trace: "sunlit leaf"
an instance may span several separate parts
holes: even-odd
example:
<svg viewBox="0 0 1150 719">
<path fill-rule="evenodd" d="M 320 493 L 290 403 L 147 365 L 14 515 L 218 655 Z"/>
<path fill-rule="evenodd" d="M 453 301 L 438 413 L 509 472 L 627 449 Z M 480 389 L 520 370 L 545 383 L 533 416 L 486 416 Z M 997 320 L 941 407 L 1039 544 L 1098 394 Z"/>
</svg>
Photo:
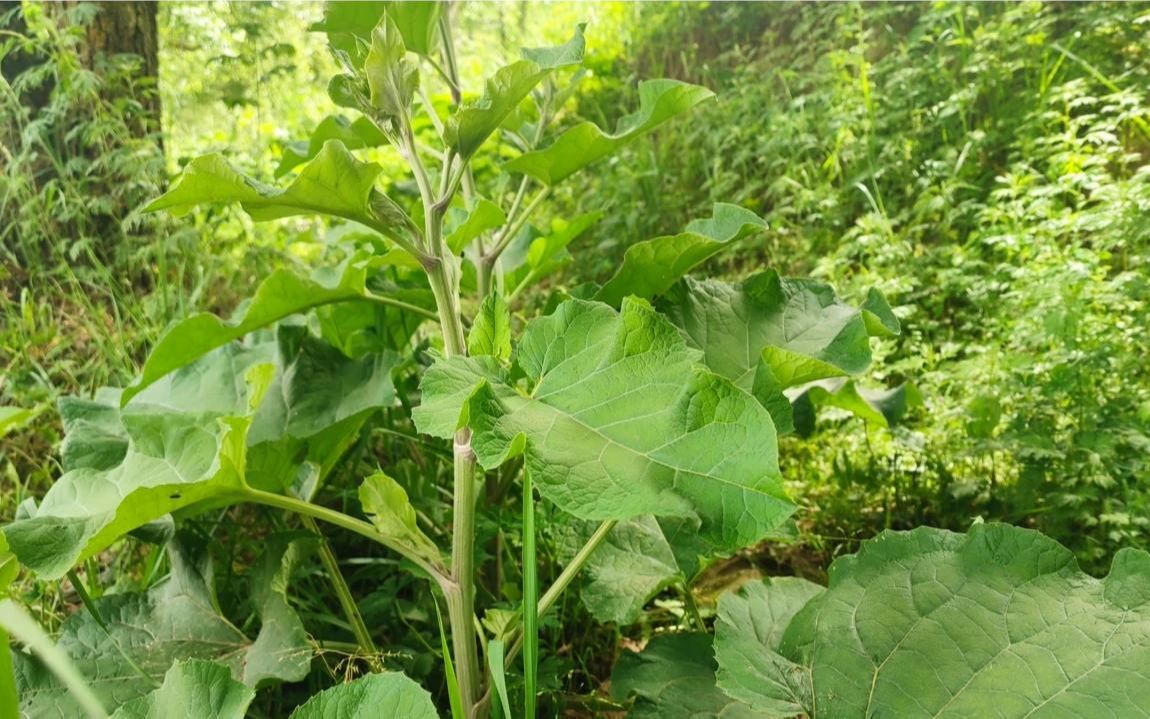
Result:
<svg viewBox="0 0 1150 719">
<path fill-rule="evenodd" d="M 372 108 L 383 118 L 407 118 L 413 97 L 419 85 L 418 65 L 407 57 L 407 51 L 401 34 L 393 19 L 386 13 L 372 31 L 370 48 L 364 62 L 364 70 L 367 80 Z"/>
<path fill-rule="evenodd" d="M 700 517 L 700 535 L 716 545 L 733 548 L 752 543 L 782 522 L 794 510 L 781 489 L 774 429 L 767 412 L 749 395 L 717 376 L 695 365 L 699 357 L 668 322 L 640 301 L 626 300 L 620 313 L 603 304 L 570 300 L 549 316 L 529 322 L 515 358 L 529 385 L 521 391 L 509 385 L 496 367 L 480 358 L 455 357 L 437 362 L 424 376 L 422 405 L 415 412 L 416 425 L 424 432 L 449 439 L 461 424 L 473 429 L 472 446 L 481 464 L 489 470 L 527 448 L 527 461 L 541 494 L 566 511 L 584 519 L 626 519 L 646 514 Z"/>
<path fill-rule="evenodd" d="M 380 224 L 374 220 L 372 210 L 373 195 L 379 194 L 374 188 L 374 183 L 381 170 L 378 164 L 359 161 L 337 140 L 329 140 L 285 189 L 271 187 L 237 172 L 221 155 L 213 154 L 199 157 L 191 161 L 165 194 L 151 202 L 144 208 L 145 212 L 167 210 L 176 216 L 182 216 L 198 205 L 238 203 L 256 221 L 264 221 L 297 215 L 325 214 L 373 226 Z"/>
<path fill-rule="evenodd" d="M 296 167 L 315 158 L 329 140 L 338 140 L 349 150 L 386 145 L 387 139 L 371 121 L 363 117 L 350 121 L 340 115 L 330 115 L 320 122 L 307 142 L 292 142 L 285 146 L 280 162 L 275 171 L 276 177 L 281 177 Z"/>
<path fill-rule="evenodd" d="M 650 298 L 662 293 L 698 265 L 757 229 L 765 227 L 763 220 L 749 210 L 731 204 L 715 203 L 711 219 L 692 221 L 681 234 L 659 237 L 636 243 L 626 250 L 622 264 L 611 279 L 596 294 L 595 299 L 616 306 L 628 295 Z"/>
<path fill-rule="evenodd" d="M 925 528 L 908 532 L 888 532 L 865 544 L 858 554 L 836 560 L 830 570 L 830 587 L 798 612 L 785 631 L 777 653 L 799 667 L 811 702 L 803 708 L 811 718 L 847 716 L 950 717 L 991 716 L 1020 719 L 1028 717 L 1144 716 L 1150 699 L 1150 554 L 1125 548 L 1116 555 L 1109 576 L 1097 580 L 1080 571 L 1070 551 L 1036 532 L 1001 524 L 975 525 L 966 535 Z M 764 682 L 779 680 L 769 663 L 758 665 Z"/>
<path fill-rule="evenodd" d="M 576 125 L 562 133 L 553 143 L 544 149 L 528 152 L 506 163 L 503 167 L 509 171 L 527 174 L 548 185 L 556 184 L 589 165 L 613 153 L 620 147 L 712 97 L 714 93 L 703 87 L 667 79 L 641 82 L 639 86 L 640 107 L 638 111 L 620 119 L 614 133 L 606 133 L 593 123 L 585 122 Z"/>
<path fill-rule="evenodd" d="M 575 35 L 565 44 L 552 48 L 523 49 L 524 59 L 499 69 L 495 74 L 486 80 L 482 96 L 458 109 L 445 123 L 444 138 L 447 144 L 465 158 L 474 154 L 486 140 L 551 71 L 563 66 L 577 64 L 582 61 L 585 44 L 583 33 L 584 24 L 576 26 Z"/>
<path fill-rule="evenodd" d="M 507 219 L 505 214 L 499 206 L 484 198 L 478 198 L 466 218 L 447 234 L 445 241 L 453 253 L 460 254 L 469 244 L 483 233 L 503 226 Z"/>
<path fill-rule="evenodd" d="M 507 304 L 500 292 L 492 292 L 484 299 L 475 318 L 468 337 L 468 351 L 472 356 L 490 355 L 502 360 L 507 360 L 512 352 L 511 319 Z"/>
<path fill-rule="evenodd" d="M 327 268 L 316 272 L 308 279 L 288 270 L 277 270 L 261 283 L 247 305 L 231 319 L 225 320 L 211 313 L 198 313 L 189 316 L 170 327 L 152 349 L 137 380 L 124 390 L 120 403 L 126 403 L 146 387 L 173 370 L 188 363 L 216 348 L 284 318 L 316 307 L 371 296 L 366 284 L 372 260 L 358 254 L 338 268 Z"/>
</svg>

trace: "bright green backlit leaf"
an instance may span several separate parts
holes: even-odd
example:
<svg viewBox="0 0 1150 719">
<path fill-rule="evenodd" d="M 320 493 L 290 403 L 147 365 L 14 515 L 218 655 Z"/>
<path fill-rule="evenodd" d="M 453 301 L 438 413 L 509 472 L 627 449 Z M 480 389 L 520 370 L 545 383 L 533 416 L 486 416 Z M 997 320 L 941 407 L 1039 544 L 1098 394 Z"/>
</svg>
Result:
<svg viewBox="0 0 1150 719">
<path fill-rule="evenodd" d="M 479 311 L 475 318 L 468 337 L 468 351 L 471 356 L 490 355 L 502 360 L 507 360 L 511 354 L 511 321 L 510 312 L 505 300 L 499 291 L 489 293 L 481 304 Z"/>
<path fill-rule="evenodd" d="M 213 662 L 194 659 L 175 663 L 164 676 L 163 683 L 150 693 L 124 704 L 112 715 L 112 719 L 201 719 L 208 717 L 215 719 L 243 719 L 255 694 L 253 690 L 232 678 L 229 667 Z"/>
<path fill-rule="evenodd" d="M 549 147 L 526 153 L 504 165 L 504 169 L 529 175 L 548 185 L 554 185 L 587 166 L 615 152 L 618 148 L 712 97 L 714 93 L 706 88 L 673 80 L 666 79 L 641 82 L 639 86 L 640 107 L 637 112 L 620 119 L 614 134 L 608 134 L 592 123 L 583 122 L 565 131 Z"/>
<path fill-rule="evenodd" d="M 712 218 L 690 222 L 683 233 L 659 237 L 634 244 L 626 250 L 622 265 L 611 279 L 596 294 L 595 299 L 616 306 L 629 294 L 647 299 L 662 293 L 699 264 L 756 230 L 765 227 L 763 220 L 749 210 L 731 204 L 715 203 Z"/>
<path fill-rule="evenodd" d="M 314 158 L 329 140 L 338 140 L 349 150 L 386 145 L 387 139 L 371 121 L 362 116 L 351 122 L 339 115 L 331 115 L 322 120 L 307 142 L 294 142 L 286 145 L 280 162 L 275 171 L 275 177 L 281 177 L 294 168 Z"/>
<path fill-rule="evenodd" d="M 437 32 L 441 2 L 417 0 L 401 0 L 387 3 L 386 12 L 392 19 L 399 31 L 407 50 L 428 57 L 436 47 L 438 36 Z"/>
<path fill-rule="evenodd" d="M 381 0 L 332 0 L 324 4 L 324 12 L 322 20 L 309 26 L 309 30 L 327 34 L 328 40 L 332 47 L 346 54 L 360 64 L 371 40 L 371 34 L 386 10 L 387 3 Z"/>
<path fill-rule="evenodd" d="M 424 689 L 403 674 L 392 672 L 371 674 L 341 685 L 319 692 L 292 713 L 289 719 L 377 719 L 381 717 L 393 717 L 407 719 L 439 719 L 430 696 Z"/>
<path fill-rule="evenodd" d="M 1150 554 L 1125 548 L 1116 555 L 1109 576 L 1097 580 L 1081 572 L 1069 550 L 1036 532 L 1000 524 L 975 525 L 966 535 L 925 528 L 907 532 L 887 532 L 864 545 L 858 554 L 837 560 L 830 569 L 830 587 L 800 611 L 785 630 L 778 652 L 800 668 L 811 703 L 803 708 L 810 717 L 887 716 L 914 719 L 988 716 L 1037 719 L 1102 716 L 1143 717 L 1150 699 Z M 763 682 L 779 682 L 771 663 L 765 663 Z"/>
<path fill-rule="evenodd" d="M 220 155 L 214 154 L 199 157 L 191 161 L 166 193 L 146 206 L 144 212 L 167 210 L 176 216 L 182 216 L 198 205 L 240 203 L 243 209 L 257 222 L 298 215 L 326 214 L 370 225 L 378 224 L 373 220 L 371 207 L 375 180 L 381 170 L 379 164 L 360 162 L 337 140 L 329 140 L 285 190 L 268 186 L 238 172 Z"/>
<path fill-rule="evenodd" d="M 56 647 L 70 658 L 94 693 L 110 710 L 150 692 L 176 661 L 183 659 L 213 660 L 226 666 L 233 676 L 251 689 L 268 681 L 299 681 L 306 676 L 313 655 L 306 630 L 287 602 L 286 589 L 292 567 L 309 539 L 294 535 L 274 535 L 266 541 L 267 549 L 248 576 L 249 592 L 262 627 L 252 640 L 217 612 L 210 583 L 211 567 L 204 553 L 181 541 L 169 546 L 170 576 L 145 593 L 110 594 L 95 600 L 94 607 L 107 620 L 108 633 L 85 610 L 71 615 L 62 625 Z M 22 705 L 26 717 L 78 716 L 73 697 L 38 661 L 17 655 L 17 677 Z"/>
<path fill-rule="evenodd" d="M 461 356 L 438 362 L 423 376 L 423 404 L 415 412 L 416 425 L 424 432 L 449 439 L 462 423 L 473 429 L 472 447 L 484 468 L 491 469 L 528 446 L 527 460 L 541 494 L 566 511 L 583 519 L 626 519 L 647 514 L 701 517 L 700 535 L 717 546 L 733 548 L 753 543 L 782 522 L 794 510 L 782 490 L 777 464 L 776 438 L 770 417 L 759 403 L 727 381 L 695 365 L 700 355 L 687 347 L 673 326 L 641 301 L 626 300 L 620 313 L 603 304 L 572 300 L 560 305 L 553 314 L 529 323 L 517 351 L 517 361 L 531 385 L 527 393 L 507 385 L 492 364 Z"/>
<path fill-rule="evenodd" d="M 756 395 L 770 411 L 781 433 L 794 429 L 791 405 L 783 390 L 817 380 L 859 374 L 869 366 L 871 360 L 869 316 L 878 317 L 885 303 L 877 293 L 868 296 L 863 311 L 841 302 L 829 285 L 811 280 L 782 278 L 772 269 L 737 283 L 686 279 L 667 294 L 659 307 L 682 329 L 692 345 L 702 350 L 707 367 Z M 885 323 L 880 323 L 884 334 L 890 330 Z"/>
<path fill-rule="evenodd" d="M 364 480 L 359 489 L 359 498 L 365 514 L 369 515 L 377 530 L 382 534 L 405 546 L 414 553 L 437 565 L 441 559 L 439 550 L 433 542 L 419 529 L 415 511 L 408 498 L 406 491 L 393 479 L 382 472 L 377 472 Z"/>
<path fill-rule="evenodd" d="M 78 562 L 98 552 L 128 532 L 162 516 L 204 500 L 237 496 L 242 490 L 249 417 L 204 418 L 193 415 L 172 413 L 145 406 L 122 417 L 130 441 L 123 462 L 107 471 L 82 468 L 65 473 L 46 494 L 34 516 L 13 522 L 3 529 L 11 548 L 23 564 L 45 578 L 59 578 Z"/>
<path fill-rule="evenodd" d="M 403 38 L 393 19 L 386 13 L 372 31 L 370 49 L 365 59 L 364 70 L 369 88 L 371 105 L 381 116 L 389 118 L 404 118 L 408 116 L 413 97 L 419 85 L 418 66 L 408 58 Z"/>
<path fill-rule="evenodd" d="M 34 409 L 27 409 L 18 407 L 4 406 L 0 406 L 0 438 L 11 431 L 21 428 L 33 419 L 38 412 Z"/>
<path fill-rule="evenodd" d="M 523 49 L 523 59 L 502 68 L 485 81 L 483 96 L 459 108 L 446 122 L 444 132 L 445 142 L 464 158 L 472 156 L 487 139 L 550 72 L 562 66 L 578 64 L 582 61 L 585 44 L 583 33 L 584 24 L 576 26 L 575 35 L 565 44 L 552 48 Z"/>
<path fill-rule="evenodd" d="M 445 240 L 448 246 L 454 254 L 459 254 L 475 239 L 483 233 L 503 226 L 507 219 L 502 209 L 494 203 L 484 198 L 479 198 L 464 221 L 455 228 L 446 236 Z"/>
<path fill-rule="evenodd" d="M 121 403 L 125 404 L 143 389 L 168 373 L 227 343 L 240 338 L 252 331 L 314 307 L 368 297 L 370 293 L 366 286 L 371 260 L 356 255 L 338 268 L 317 271 L 312 278 L 305 278 L 287 270 L 277 270 L 262 282 L 245 308 L 229 321 L 210 313 L 198 313 L 185 318 L 169 328 L 156 344 L 145 363 L 139 378 L 123 392 Z"/>
</svg>

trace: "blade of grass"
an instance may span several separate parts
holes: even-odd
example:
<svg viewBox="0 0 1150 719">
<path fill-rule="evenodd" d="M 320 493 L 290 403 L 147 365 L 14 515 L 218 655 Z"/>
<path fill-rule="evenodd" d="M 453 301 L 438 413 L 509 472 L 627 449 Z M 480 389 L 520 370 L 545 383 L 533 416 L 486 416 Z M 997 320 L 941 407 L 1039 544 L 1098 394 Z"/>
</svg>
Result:
<svg viewBox="0 0 1150 719">
<path fill-rule="evenodd" d="M 102 705 L 87 684 L 85 679 L 66 654 L 58 648 L 42 628 L 17 604 L 9 599 L 0 600 L 0 626 L 14 637 L 29 647 L 52 673 L 72 694 L 85 713 L 92 719 L 107 719 L 108 715 Z"/>
<path fill-rule="evenodd" d="M 537 668 L 538 662 L 538 587 L 533 489 L 529 470 L 525 468 L 523 482 L 523 513 L 522 518 L 523 553 L 522 562 L 523 584 L 523 651 L 524 693 L 524 717 L 528 719 L 536 715 Z"/>
<path fill-rule="evenodd" d="M 496 638 L 489 641 L 487 655 L 493 684 L 496 690 L 496 695 L 502 708 L 505 719 L 512 719 L 509 698 L 506 683 L 504 660 L 504 643 Z"/>
<path fill-rule="evenodd" d="M 440 609 L 436 601 L 435 606 L 441 642 L 441 646 L 446 676 L 449 699 L 453 719 L 465 719 L 460 690 L 451 655 Z"/>
<path fill-rule="evenodd" d="M 15 679 L 11 657 L 11 652 L 7 633 L 0 628 L 0 716 L 9 717 L 19 717 L 19 703 L 15 685 Z"/>
</svg>

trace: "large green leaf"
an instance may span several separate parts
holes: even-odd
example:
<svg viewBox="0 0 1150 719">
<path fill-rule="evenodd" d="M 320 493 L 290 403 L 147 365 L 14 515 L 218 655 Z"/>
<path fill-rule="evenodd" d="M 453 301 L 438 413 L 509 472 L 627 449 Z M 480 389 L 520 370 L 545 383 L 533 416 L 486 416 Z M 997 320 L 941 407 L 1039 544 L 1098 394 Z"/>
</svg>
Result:
<svg viewBox="0 0 1150 719">
<path fill-rule="evenodd" d="M 76 612 L 64 622 L 56 645 L 73 660 L 98 698 L 110 710 L 148 693 L 178 659 L 206 659 L 225 665 L 234 677 L 250 688 L 275 680 L 298 681 L 306 677 L 313 654 L 304 627 L 287 602 L 286 591 L 290 573 L 302 545 L 300 535 L 276 535 L 267 540 L 265 553 L 247 578 L 250 594 L 262 628 L 253 640 L 218 613 L 210 582 L 211 568 L 206 555 L 189 543 L 173 543 L 169 550 L 171 570 L 168 578 L 145 593 L 110 594 L 95 600 L 92 606 L 104 620 L 107 630 L 87 611 Z M 17 675 L 23 712 L 28 719 L 55 717 L 66 719 L 79 715 L 71 695 L 38 661 L 17 655 Z"/>
<path fill-rule="evenodd" d="M 707 367 L 756 395 L 770 410 L 781 433 L 793 430 L 793 417 L 790 400 L 783 393 L 785 389 L 826 378 L 860 374 L 871 362 L 870 336 L 896 333 L 899 325 L 880 294 L 873 290 L 861 309 L 842 303 L 829 285 L 811 280 L 782 278 L 772 269 L 737 283 L 686 278 L 665 296 L 659 307 L 684 333 L 692 345 L 702 350 Z"/>
<path fill-rule="evenodd" d="M 752 212 L 736 205 L 715 203 L 711 219 L 692 221 L 681 234 L 659 237 L 637 243 L 626 249 L 623 262 L 615 274 L 596 294 L 595 299 L 616 306 L 628 295 L 650 298 L 662 293 L 694 268 L 726 247 L 765 225 L 762 219 Z"/>
<path fill-rule="evenodd" d="M 492 360 L 459 357 L 439 361 L 424 375 L 422 405 L 414 412 L 417 425 L 423 432 L 448 439 L 463 424 L 473 429 L 472 446 L 481 465 L 490 470 L 526 448 L 528 462 L 541 493 L 564 510 L 583 519 L 626 519 L 642 515 L 700 516 L 700 535 L 719 547 L 741 547 L 760 539 L 794 511 L 782 489 L 778 470 L 776 436 L 769 416 L 759 403 L 726 380 L 696 365 L 699 354 L 689 348 L 674 327 L 642 301 L 626 300 L 620 313 L 601 303 L 572 300 L 560 305 L 552 315 L 529 322 L 517 351 L 517 362 L 530 385 L 522 391 L 510 385 Z"/>
<path fill-rule="evenodd" d="M 390 374 L 398 356 L 387 352 L 350 359 L 298 326 L 280 326 L 275 333 L 265 332 L 245 345 L 230 343 L 159 379 L 119 411 L 116 392 L 105 392 L 98 401 L 62 401 L 66 409 L 66 472 L 48 492 L 34 516 L 16 521 L 4 529 L 21 561 L 45 576 L 56 576 L 135 528 L 173 512 L 204 502 L 220 504 L 241 500 L 247 486 L 281 493 L 302 483 L 314 486 L 326 476 L 372 412 L 395 401 Z"/>
<path fill-rule="evenodd" d="M 229 667 L 213 662 L 193 659 L 175 663 L 164 676 L 163 683 L 150 693 L 120 706 L 112 716 L 113 719 L 243 719 L 255 694 L 252 689 L 233 679 Z"/>
<path fill-rule="evenodd" d="M 509 171 L 527 174 L 548 185 L 554 185 L 587 166 L 615 152 L 618 148 L 712 97 L 714 93 L 706 88 L 673 80 L 665 79 L 641 82 L 639 86 L 640 107 L 638 111 L 619 120 L 614 134 L 608 134 L 591 122 L 580 123 L 563 132 L 553 143 L 544 149 L 528 152 L 506 163 L 503 167 Z"/>
<path fill-rule="evenodd" d="M 429 55 L 434 48 L 440 3 L 420 0 L 334 0 L 326 3 L 322 20 L 309 26 L 309 30 L 326 33 L 332 46 L 356 58 L 370 42 L 372 33 L 385 13 L 390 16 L 400 33 L 407 50 L 423 55 Z"/>
<path fill-rule="evenodd" d="M 318 270 L 309 278 L 302 277 L 288 270 L 277 270 L 261 283 L 247 305 L 231 319 L 225 320 L 211 313 L 193 314 L 170 327 L 155 345 L 145 363 L 139 378 L 123 391 L 121 403 L 125 404 L 143 389 L 165 375 L 214 349 L 287 317 L 316 307 L 370 297 L 373 293 L 366 287 L 372 260 L 357 254 L 338 268 Z"/>
<path fill-rule="evenodd" d="M 796 613 L 824 589 L 820 586 L 795 577 L 780 577 L 771 580 L 750 583 L 737 593 L 727 593 L 720 599 L 715 627 L 715 652 L 718 665 L 717 684 L 730 696 L 746 703 L 764 716 L 787 717 L 798 715 L 810 704 L 809 697 L 803 693 L 803 670 L 779 655 L 777 649 L 787 626 Z"/>
<path fill-rule="evenodd" d="M 618 523 L 588 560 L 581 574 L 580 596 L 590 612 L 599 621 L 626 624 L 636 621 L 648 600 L 679 577 L 680 573 L 673 551 L 656 519 L 651 516 L 643 516 Z M 570 561 L 591 536 L 596 527 L 595 523 L 572 519 L 560 528 L 560 559 L 565 563 Z"/>
<path fill-rule="evenodd" d="M 484 92 L 480 98 L 459 108 L 444 124 L 444 141 L 465 159 L 474 154 L 487 139 L 550 72 L 560 67 L 577 64 L 582 61 L 585 44 L 583 32 L 585 25 L 579 24 L 571 40 L 561 46 L 550 48 L 523 49 L 523 59 L 502 68 L 485 81 Z"/>
<path fill-rule="evenodd" d="M 320 122 L 308 141 L 290 143 L 285 146 L 280 162 L 275 171 L 276 177 L 281 177 L 296 167 L 312 159 L 320 153 L 326 143 L 331 140 L 337 140 L 350 150 L 386 145 L 387 139 L 371 121 L 364 117 L 351 121 L 340 115 L 330 115 Z"/>
<path fill-rule="evenodd" d="M 389 672 L 368 675 L 347 683 L 319 692 L 292 713 L 290 719 L 377 719 L 381 717 L 391 717 L 407 719 L 437 719 L 437 714 L 429 694 L 411 679 L 400 673 Z"/>
<path fill-rule="evenodd" d="M 373 186 L 381 170 L 379 164 L 359 161 L 337 140 L 329 140 L 285 189 L 271 187 L 238 172 L 221 155 L 212 154 L 199 157 L 191 161 L 166 193 L 144 207 L 145 212 L 167 210 L 177 216 L 184 215 L 197 205 L 238 203 L 256 221 L 266 221 L 295 215 L 324 214 L 343 218 L 371 226 L 379 226 L 372 212 L 372 203 L 379 194 Z"/>
<path fill-rule="evenodd" d="M 246 456 L 246 437 L 251 417 L 218 417 L 175 413 L 144 406 L 121 417 L 130 441 L 123 461 L 111 469 L 99 470 L 84 467 L 65 473 L 45 495 L 34 515 L 8 524 L 3 530 L 15 556 L 25 565 L 45 578 L 59 578 L 78 562 L 98 552 L 132 530 L 173 511 L 204 501 L 239 496 L 244 488 L 243 472 Z M 267 375 L 270 382 L 271 366 L 260 365 L 253 369 Z"/>
<path fill-rule="evenodd" d="M 1037 532 L 1000 524 L 976 525 L 966 535 L 925 528 L 907 532 L 887 532 L 864 545 L 858 554 L 837 560 L 831 567 L 829 589 L 806 605 L 788 625 L 777 651 L 789 664 L 753 661 L 743 666 L 762 675 L 742 675 L 740 685 L 779 683 L 781 673 L 792 685 L 796 676 L 803 678 L 804 712 L 811 717 L 893 716 L 907 719 L 996 716 L 1006 718 L 1093 717 L 1150 717 L 1150 554 L 1125 548 L 1116 555 L 1109 576 L 1097 580 L 1080 571 L 1070 551 Z"/>
<path fill-rule="evenodd" d="M 633 719 L 764 719 L 744 704 L 727 696 L 715 686 L 715 665 L 710 636 L 702 634 L 666 634 L 653 637 L 642 653 L 624 653 L 619 659 L 612 676 L 610 695 L 618 701 L 634 698 L 633 708 L 629 715 Z"/>
</svg>

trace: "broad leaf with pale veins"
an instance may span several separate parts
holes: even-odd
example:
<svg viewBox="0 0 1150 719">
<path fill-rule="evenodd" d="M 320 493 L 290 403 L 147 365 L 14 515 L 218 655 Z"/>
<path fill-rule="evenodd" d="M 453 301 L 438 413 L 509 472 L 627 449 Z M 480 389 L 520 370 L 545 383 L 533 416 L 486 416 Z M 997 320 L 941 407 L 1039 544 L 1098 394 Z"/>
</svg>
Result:
<svg viewBox="0 0 1150 719">
<path fill-rule="evenodd" d="M 723 203 L 715 203 L 712 218 L 692 221 L 681 234 L 659 237 L 636 243 L 626 250 L 622 264 L 615 274 L 595 295 L 595 299 L 617 306 L 625 296 L 632 295 L 648 299 L 662 293 L 698 265 L 757 229 L 765 227 L 765 222 L 754 213 L 739 206 Z"/>
<path fill-rule="evenodd" d="M 170 577 L 145 593 L 109 594 L 94 601 L 94 606 L 109 627 L 106 632 L 85 609 L 70 616 L 61 628 L 57 644 L 84 674 L 91 689 L 109 710 L 148 694 L 177 660 L 206 659 L 225 665 L 233 677 L 252 689 L 268 681 L 299 681 L 308 674 L 312 653 L 305 628 L 287 602 L 286 592 L 289 576 L 303 543 L 312 540 L 295 535 L 274 535 L 267 543 L 267 549 L 248 577 L 252 603 L 260 618 L 261 628 L 253 640 L 217 612 L 212 591 L 210 562 L 204 553 L 186 542 L 170 545 Z M 23 714 L 30 719 L 78 716 L 78 709 L 68 691 L 36 660 L 18 654 L 16 665 Z"/>
<path fill-rule="evenodd" d="M 243 719 L 255 694 L 253 690 L 233 678 L 228 667 L 214 662 L 193 659 L 175 663 L 164 676 L 163 683 L 150 693 L 120 706 L 112 715 L 111 719 L 221 719 Z"/>
<path fill-rule="evenodd" d="M 367 284 L 373 261 L 366 256 L 356 255 L 337 268 L 328 268 L 317 271 L 308 279 L 288 270 L 277 270 L 261 283 L 249 302 L 235 316 L 226 320 L 207 312 L 193 314 L 171 326 L 154 346 L 145 363 L 139 378 L 123 391 L 120 403 L 125 404 L 143 389 L 168 373 L 227 343 L 292 315 L 329 304 L 370 298 L 372 293 Z"/>
<path fill-rule="evenodd" d="M 797 613 L 784 633 L 777 652 L 800 670 L 810 702 L 802 707 L 809 717 L 886 716 L 914 719 L 989 716 L 1023 719 L 1108 716 L 1150 717 L 1150 553 L 1128 549 L 1119 550 L 1108 576 L 1097 580 L 1080 571 L 1070 550 L 1036 532 L 999 523 L 973 526 L 965 535 L 925 527 L 908 532 L 887 532 L 864 544 L 858 554 L 837 560 L 831 567 L 829 588 Z M 778 682 L 779 675 L 760 663 L 763 682 Z"/>
<path fill-rule="evenodd" d="M 639 85 L 640 106 L 637 112 L 620 119 L 614 133 L 607 133 L 591 122 L 582 122 L 570 128 L 557 137 L 553 143 L 542 149 L 525 153 L 505 164 L 504 169 L 529 175 L 548 185 L 554 185 L 589 165 L 613 153 L 620 147 L 715 95 L 707 88 L 669 79 L 643 81 Z"/>
<path fill-rule="evenodd" d="M 683 332 L 693 346 L 702 350 L 707 367 L 753 393 L 768 407 L 781 433 L 793 430 L 793 418 L 790 401 L 782 391 L 819 379 L 860 374 L 871 362 L 870 337 L 898 332 L 897 322 L 879 293 L 873 291 L 860 309 L 841 302 L 829 285 L 811 280 L 782 278 L 772 269 L 737 283 L 686 278 L 672 289 L 660 303 L 660 308 Z"/>
<path fill-rule="evenodd" d="M 700 517 L 700 536 L 719 547 L 737 548 L 762 538 L 794 510 L 781 488 L 774 428 L 767 411 L 747 393 L 696 364 L 700 353 L 690 349 L 674 327 L 642 301 L 626 300 L 620 313 L 600 303 L 571 300 L 559 306 L 553 314 L 530 322 L 517 349 L 516 362 L 526 375 L 528 388 L 511 387 L 497 365 L 487 358 L 455 357 L 437 362 L 423 377 L 422 404 L 413 415 L 420 431 L 449 439 L 464 424 L 472 429 L 472 446 L 481 465 L 490 470 L 524 449 L 540 493 L 562 509 L 582 519 L 626 519 L 647 514 Z"/>
<path fill-rule="evenodd" d="M 377 719 L 381 717 L 391 717 L 407 719 L 438 719 L 431 697 L 421 686 L 401 673 L 388 672 L 379 674 L 371 674 L 320 692 L 314 695 L 290 715 L 290 719 Z"/>
<path fill-rule="evenodd" d="M 796 577 L 780 577 L 758 582 L 752 582 L 736 593 L 727 593 L 720 598 L 715 626 L 715 652 L 718 665 L 717 683 L 728 695 L 746 703 L 764 716 L 791 717 L 801 713 L 810 702 L 806 690 L 804 670 L 778 654 L 777 650 L 783 634 L 794 615 L 824 589 L 820 586 Z"/>
</svg>

